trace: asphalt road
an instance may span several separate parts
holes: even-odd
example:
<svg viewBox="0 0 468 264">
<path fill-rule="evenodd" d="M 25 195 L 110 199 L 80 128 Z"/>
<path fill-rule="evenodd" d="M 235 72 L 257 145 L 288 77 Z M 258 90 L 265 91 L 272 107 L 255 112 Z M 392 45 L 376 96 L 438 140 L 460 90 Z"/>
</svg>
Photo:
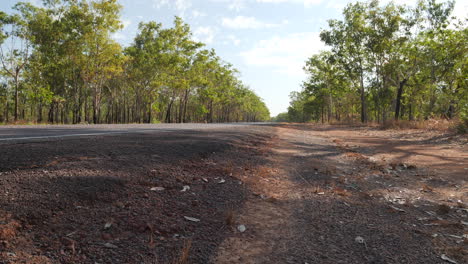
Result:
<svg viewBox="0 0 468 264">
<path fill-rule="evenodd" d="M 4 126 L 0 127 L 0 142 L 19 141 L 24 141 L 42 139 L 56 139 L 68 137 L 83 137 L 109 135 L 120 134 L 145 133 L 149 133 L 166 132 L 184 130 L 197 130 L 214 129 L 239 127 L 249 125 L 260 124 L 262 123 L 234 123 L 208 124 L 191 123 L 187 124 L 136 124 L 114 125 L 44 125 L 22 126 Z"/>
</svg>

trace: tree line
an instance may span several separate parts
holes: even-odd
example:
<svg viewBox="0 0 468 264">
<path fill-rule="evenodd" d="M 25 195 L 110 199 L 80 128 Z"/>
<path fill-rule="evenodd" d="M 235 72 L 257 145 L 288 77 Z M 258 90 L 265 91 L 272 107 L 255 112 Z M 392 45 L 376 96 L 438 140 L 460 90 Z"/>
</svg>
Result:
<svg viewBox="0 0 468 264">
<path fill-rule="evenodd" d="M 388 120 L 422 120 L 432 118 L 460 118 L 468 125 L 468 30 L 464 21 L 452 16 L 454 1 L 438 2 L 434 0 L 421 0 L 413 7 L 391 3 L 383 5 L 376 0 L 348 4 L 343 11 L 343 19 L 328 20 L 328 27 L 320 32 L 320 38 L 326 45 L 327 49 L 309 58 L 304 68 L 308 77 L 303 83 L 301 92 L 291 92 L 288 112 L 280 114 L 276 119 L 280 121 L 295 121 L 299 122 L 314 121 L 328 122 L 333 120 L 344 121 L 354 120 L 384 122 Z"/>
<path fill-rule="evenodd" d="M 35 6 L 28 2 L 20 2 L 15 5 L 11 14 L 0 12 L 0 122 L 25 121 L 55 123 L 99 123 L 214 122 L 260 121 L 269 119 L 269 111 L 261 98 L 238 79 L 239 72 L 230 64 L 224 61 L 213 50 L 205 49 L 203 43 L 194 40 L 190 27 L 180 17 L 175 17 L 173 27 L 164 28 L 161 23 L 154 22 L 140 23 L 138 32 L 131 45 L 123 47 L 112 38 L 112 34 L 123 28 L 120 16 L 122 6 L 115 0 L 43 0 L 43 5 Z"/>
</svg>

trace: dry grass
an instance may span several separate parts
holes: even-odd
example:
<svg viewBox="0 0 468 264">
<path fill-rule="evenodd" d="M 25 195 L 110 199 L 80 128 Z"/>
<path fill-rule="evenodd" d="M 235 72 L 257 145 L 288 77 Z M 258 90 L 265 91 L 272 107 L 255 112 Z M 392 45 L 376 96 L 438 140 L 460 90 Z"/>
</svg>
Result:
<svg viewBox="0 0 468 264">
<path fill-rule="evenodd" d="M 270 168 L 263 166 L 261 166 L 257 168 L 256 174 L 261 177 L 266 178 L 270 176 L 271 172 Z"/>
<path fill-rule="evenodd" d="M 173 264 L 185 264 L 189 263 L 188 260 L 192 244 L 192 240 L 189 239 L 184 242 L 184 245 L 179 256 L 171 263 Z"/>
<path fill-rule="evenodd" d="M 234 225 L 235 223 L 235 215 L 234 210 L 233 208 L 229 208 L 226 212 L 225 218 L 225 222 L 226 226 L 230 227 Z"/>
<path fill-rule="evenodd" d="M 351 196 L 351 193 L 347 191 L 347 190 L 340 187 L 334 187 L 333 189 L 333 193 L 340 196 Z"/>
<path fill-rule="evenodd" d="M 417 121 L 397 120 L 391 120 L 387 121 L 380 125 L 380 129 L 393 129 L 397 130 L 404 129 L 418 129 L 425 130 L 446 131 L 451 130 L 457 124 L 456 120 L 434 119 Z"/>
<path fill-rule="evenodd" d="M 454 132 L 460 134 L 464 134 L 468 133 L 468 122 L 466 121 L 455 119 L 450 120 L 444 119 L 431 119 L 427 120 L 416 120 L 412 121 L 406 120 L 388 120 L 383 123 L 379 123 L 371 121 L 366 123 L 362 123 L 356 120 L 340 121 L 333 121 L 328 124 L 334 125 L 338 125 L 354 127 L 375 127 L 386 130 L 389 129 L 397 130 L 410 129 L 416 129 L 438 131 L 447 131 Z"/>
<path fill-rule="evenodd" d="M 233 161 L 229 160 L 230 161 L 227 161 L 224 165 L 222 169 L 223 173 L 228 176 L 233 176 L 234 172 L 234 168 L 235 168 Z"/>
</svg>

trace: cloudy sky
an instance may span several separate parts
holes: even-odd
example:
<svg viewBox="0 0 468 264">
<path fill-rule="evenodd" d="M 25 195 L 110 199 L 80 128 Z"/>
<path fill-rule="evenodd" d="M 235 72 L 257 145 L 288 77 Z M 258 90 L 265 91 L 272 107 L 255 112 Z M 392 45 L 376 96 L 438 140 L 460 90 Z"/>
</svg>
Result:
<svg viewBox="0 0 468 264">
<path fill-rule="evenodd" d="M 311 55 L 324 48 L 318 36 L 321 29 L 326 27 L 328 19 L 341 17 L 341 10 L 350 0 L 118 0 L 123 6 L 122 17 L 125 28 L 113 37 L 124 45 L 128 45 L 136 34 L 139 21 L 153 20 L 171 27 L 174 16 L 181 16 L 191 27 L 196 39 L 206 43 L 208 48 L 215 48 L 218 54 L 225 60 L 233 64 L 241 73 L 241 79 L 264 99 L 273 116 L 287 110 L 290 92 L 300 90 L 300 84 L 305 78 L 302 68 L 306 59 Z M 458 0 L 456 11 L 459 15 L 465 15 L 468 8 L 468 0 Z M 0 10 L 6 11 L 17 1 L 13 0 L 0 0 Z M 398 0 L 399 3 L 412 3 L 416 0 Z M 29 0 L 37 4 L 41 0 Z"/>
</svg>

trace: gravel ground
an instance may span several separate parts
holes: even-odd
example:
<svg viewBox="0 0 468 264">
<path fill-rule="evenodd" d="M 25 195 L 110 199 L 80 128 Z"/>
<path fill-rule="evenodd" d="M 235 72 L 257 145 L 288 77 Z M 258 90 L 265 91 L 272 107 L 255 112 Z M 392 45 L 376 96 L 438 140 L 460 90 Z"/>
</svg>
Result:
<svg viewBox="0 0 468 264">
<path fill-rule="evenodd" d="M 143 126 L 122 126 L 126 133 L 89 136 L 7 141 L 0 143 L 0 263 L 448 263 L 444 258 L 461 263 L 467 263 L 467 211 L 465 205 L 466 191 L 458 182 L 440 181 L 430 171 L 413 165 L 376 163 L 361 154 L 299 126 L 262 124 L 258 125 L 198 125 L 185 129 L 157 126 L 157 130 Z M 64 127 L 56 127 L 50 136 L 76 133 Z M 35 132 L 26 132 L 26 137 L 44 135 L 39 127 Z M 115 131 L 120 128 L 100 126 L 97 130 Z M 247 228 L 243 233 L 238 230 L 241 224 Z M 0 128 L 1 137 L 10 137 Z"/>
</svg>

